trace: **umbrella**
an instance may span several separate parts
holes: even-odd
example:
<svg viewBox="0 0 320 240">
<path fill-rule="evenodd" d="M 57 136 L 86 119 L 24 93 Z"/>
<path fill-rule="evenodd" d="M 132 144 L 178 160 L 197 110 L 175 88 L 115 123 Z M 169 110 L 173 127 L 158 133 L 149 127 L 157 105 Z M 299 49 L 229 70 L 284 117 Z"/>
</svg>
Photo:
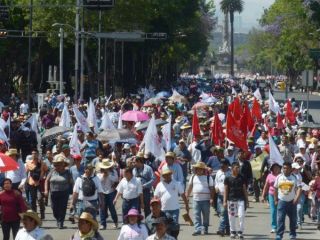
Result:
<svg viewBox="0 0 320 240">
<path fill-rule="evenodd" d="M 188 101 L 184 96 L 180 95 L 174 95 L 169 98 L 169 99 L 174 102 L 178 103 L 182 103 L 184 104 L 188 103 Z"/>
<path fill-rule="evenodd" d="M 0 153 L 0 171 L 1 173 L 13 170 L 17 170 L 19 167 L 18 163 L 15 160 L 8 156 L 2 153 Z"/>
<path fill-rule="evenodd" d="M 127 129 L 109 129 L 103 131 L 98 135 L 97 139 L 101 141 L 112 141 L 123 140 L 128 139 L 135 138 L 135 134 L 129 130 Z"/>
<path fill-rule="evenodd" d="M 150 120 L 147 121 L 139 125 L 136 129 L 137 131 L 141 131 L 142 130 L 147 129 L 147 128 L 149 124 Z M 168 122 L 161 119 L 156 119 L 155 122 L 156 126 L 159 126 L 167 124 Z"/>
<path fill-rule="evenodd" d="M 218 102 L 218 99 L 214 97 L 211 97 L 204 99 L 200 102 L 210 104 Z"/>
<path fill-rule="evenodd" d="M 149 117 L 146 113 L 139 111 L 128 111 L 123 114 L 122 115 L 122 120 L 125 121 L 132 121 L 134 122 L 145 121 L 149 119 Z"/>
<path fill-rule="evenodd" d="M 167 91 L 162 91 L 158 93 L 157 92 L 156 97 L 164 98 L 167 98 L 171 96 L 171 94 Z"/>
<path fill-rule="evenodd" d="M 163 103 L 163 102 L 160 98 L 154 97 L 155 98 L 151 98 L 146 101 L 143 106 L 147 107 L 150 106 L 155 105 L 159 105 Z"/>
<path fill-rule="evenodd" d="M 197 109 L 204 109 L 209 107 L 209 104 L 204 102 L 197 102 L 197 103 L 193 105 L 192 110 Z"/>
<path fill-rule="evenodd" d="M 42 139 L 55 138 L 55 137 L 64 133 L 68 131 L 70 131 L 70 129 L 65 127 L 59 126 L 55 126 L 55 127 L 48 129 L 46 129 L 42 137 Z"/>
</svg>

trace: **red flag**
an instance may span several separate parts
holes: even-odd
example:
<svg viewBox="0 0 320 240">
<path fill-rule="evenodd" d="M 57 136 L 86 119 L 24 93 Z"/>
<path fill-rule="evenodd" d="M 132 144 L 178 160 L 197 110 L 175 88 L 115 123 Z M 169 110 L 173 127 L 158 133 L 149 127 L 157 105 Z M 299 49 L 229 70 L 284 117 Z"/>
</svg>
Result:
<svg viewBox="0 0 320 240">
<path fill-rule="evenodd" d="M 240 120 L 240 119 L 242 115 L 242 108 L 241 106 L 239 97 L 236 97 L 233 102 L 229 105 L 229 109 L 232 113 L 235 120 Z"/>
<path fill-rule="evenodd" d="M 296 121 L 294 112 L 293 112 L 291 103 L 288 99 L 286 103 L 286 112 L 285 116 L 290 123 L 292 124 L 296 123 L 294 122 Z"/>
<path fill-rule="evenodd" d="M 244 102 L 243 109 L 244 107 L 243 112 L 240 122 L 240 126 L 243 131 L 246 132 L 249 130 L 249 131 L 253 131 L 252 130 L 255 124 L 250 111 L 248 106 L 247 102 Z"/>
<path fill-rule="evenodd" d="M 196 136 L 200 136 L 201 134 L 200 132 L 199 121 L 198 119 L 196 110 L 194 110 L 194 113 L 192 123 L 192 132 L 194 137 Z"/>
<path fill-rule="evenodd" d="M 252 117 L 256 119 L 256 121 L 261 121 L 262 119 L 262 115 L 260 105 L 256 98 L 254 98 L 253 103 L 252 109 L 251 111 Z"/>
<path fill-rule="evenodd" d="M 277 128 L 280 129 L 284 129 L 285 127 L 283 123 L 283 120 L 280 114 L 279 113 L 278 111 L 277 118 Z"/>
<path fill-rule="evenodd" d="M 247 139 L 246 141 L 246 136 L 242 130 L 241 130 L 239 125 L 232 115 L 230 111 L 228 111 L 227 118 L 227 122 L 226 131 L 227 135 L 226 135 L 228 139 L 235 143 L 236 146 L 246 151 L 248 150 Z"/>
<path fill-rule="evenodd" d="M 225 134 L 224 136 L 222 124 L 218 116 L 218 115 L 217 111 L 214 116 L 213 123 L 212 121 L 211 128 L 212 133 L 211 137 L 214 144 L 217 145 L 222 146 L 224 142 Z"/>
</svg>

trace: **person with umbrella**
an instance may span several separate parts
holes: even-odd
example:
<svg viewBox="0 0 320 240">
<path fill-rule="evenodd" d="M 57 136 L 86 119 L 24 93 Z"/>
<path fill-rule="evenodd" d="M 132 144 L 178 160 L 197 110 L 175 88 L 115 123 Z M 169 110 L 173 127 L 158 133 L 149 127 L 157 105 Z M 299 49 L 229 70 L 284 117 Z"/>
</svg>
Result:
<svg viewBox="0 0 320 240">
<path fill-rule="evenodd" d="M 1 223 L 3 235 L 3 240 L 9 240 L 10 236 L 10 231 L 12 231 L 13 239 L 15 238 L 20 226 L 20 222 L 19 213 L 25 212 L 28 209 L 24 201 L 20 192 L 13 189 L 13 185 L 11 179 L 5 178 L 3 182 L 3 190 L 0 194 L 0 205 L 2 213 L 1 219 Z"/>
<path fill-rule="evenodd" d="M 6 153 L 6 155 L 10 157 L 18 163 L 19 167 L 17 170 L 13 170 L 5 172 L 5 177 L 11 179 L 12 183 L 12 188 L 18 190 L 21 183 L 22 182 L 24 182 L 26 178 L 26 172 L 24 164 L 18 154 L 17 149 L 13 148 L 10 148 Z"/>
</svg>

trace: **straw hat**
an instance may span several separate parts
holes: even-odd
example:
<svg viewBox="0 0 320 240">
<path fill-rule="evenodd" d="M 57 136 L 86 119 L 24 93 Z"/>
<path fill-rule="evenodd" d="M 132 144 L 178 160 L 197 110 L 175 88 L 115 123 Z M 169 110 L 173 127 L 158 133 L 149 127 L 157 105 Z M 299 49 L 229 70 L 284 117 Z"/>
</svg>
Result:
<svg viewBox="0 0 320 240">
<path fill-rule="evenodd" d="M 133 208 L 129 210 L 128 214 L 123 217 L 126 219 L 131 216 L 135 216 L 139 218 L 137 219 L 143 220 L 144 217 L 139 213 L 137 209 Z"/>
<path fill-rule="evenodd" d="M 136 158 L 144 158 L 144 153 L 143 152 L 139 152 L 136 154 Z"/>
<path fill-rule="evenodd" d="M 29 210 L 27 211 L 19 214 L 20 218 L 23 219 L 24 217 L 28 217 L 33 219 L 38 224 L 36 225 L 41 226 L 42 224 L 42 222 L 37 213 L 31 210 Z"/>
<path fill-rule="evenodd" d="M 195 164 L 191 166 L 194 168 L 206 169 L 207 166 L 206 165 L 204 162 L 198 162 Z"/>
<path fill-rule="evenodd" d="M 175 120 L 176 123 L 180 123 L 182 120 L 183 119 L 182 116 L 178 116 Z"/>
<path fill-rule="evenodd" d="M 113 167 L 115 165 L 109 160 L 111 159 L 103 159 L 101 163 L 99 163 L 99 168 L 102 169 L 109 169 Z"/>
<path fill-rule="evenodd" d="M 18 155 L 17 149 L 13 148 L 11 148 L 5 153 L 7 156 Z"/>
<path fill-rule="evenodd" d="M 52 162 L 53 164 L 56 163 L 65 163 L 66 165 L 70 164 L 68 163 L 66 157 L 64 155 L 60 154 L 59 154 L 55 156 Z"/>
<path fill-rule="evenodd" d="M 176 158 L 175 157 L 175 153 L 170 151 L 166 153 L 165 156 L 166 157 Z"/>
<path fill-rule="evenodd" d="M 190 129 L 192 126 L 188 123 L 184 123 L 180 128 L 181 130 Z"/>
<path fill-rule="evenodd" d="M 80 219 L 90 222 L 92 225 L 92 227 L 94 231 L 98 230 L 98 225 L 99 225 L 97 221 L 96 221 L 90 213 L 86 212 L 82 212 L 82 213 L 78 219 L 80 220 Z"/>
<path fill-rule="evenodd" d="M 161 175 L 163 175 L 172 174 L 173 172 L 174 171 L 170 170 L 168 166 L 164 166 L 161 171 Z"/>
</svg>

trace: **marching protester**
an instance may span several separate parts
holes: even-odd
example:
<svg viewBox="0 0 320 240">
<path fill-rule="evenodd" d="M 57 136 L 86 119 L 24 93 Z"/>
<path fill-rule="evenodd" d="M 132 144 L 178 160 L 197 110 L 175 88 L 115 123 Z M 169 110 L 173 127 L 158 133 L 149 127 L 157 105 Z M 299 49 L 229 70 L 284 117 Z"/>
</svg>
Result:
<svg viewBox="0 0 320 240">
<path fill-rule="evenodd" d="M 6 153 L 6 155 L 18 162 L 19 168 L 16 170 L 7 171 L 5 174 L 5 177 L 11 179 L 12 183 L 12 188 L 18 190 L 19 188 L 21 189 L 26 179 L 26 171 L 25 166 L 18 154 L 17 149 L 13 148 L 10 148 Z"/>
<path fill-rule="evenodd" d="M 147 240 L 155 240 L 160 239 L 171 240 L 175 240 L 175 238 L 167 234 L 168 224 L 167 220 L 165 217 L 162 217 L 158 218 L 154 218 L 153 221 L 153 225 L 154 225 L 156 230 L 154 234 L 148 237 Z"/>
<path fill-rule="evenodd" d="M 213 203 L 215 191 L 214 193 L 214 185 L 213 180 L 210 175 L 207 175 L 206 170 L 206 166 L 204 162 L 199 162 L 192 166 L 194 170 L 195 174 L 191 176 L 189 182 L 186 195 L 187 199 L 188 199 L 192 191 L 193 201 L 193 212 L 194 216 L 195 230 L 193 236 L 201 235 L 202 231 L 206 236 L 208 233 L 209 222 L 210 216 L 210 207 Z"/>
<path fill-rule="evenodd" d="M 3 235 L 4 240 L 10 240 L 10 230 L 11 232 L 14 240 L 20 227 L 20 219 L 19 214 L 24 212 L 28 209 L 22 197 L 21 193 L 13 188 L 13 184 L 11 179 L 5 178 L 3 182 L 3 186 L 2 187 L 4 191 L 0 192 L 0 197 L 1 219 L 1 224 Z"/>
</svg>

